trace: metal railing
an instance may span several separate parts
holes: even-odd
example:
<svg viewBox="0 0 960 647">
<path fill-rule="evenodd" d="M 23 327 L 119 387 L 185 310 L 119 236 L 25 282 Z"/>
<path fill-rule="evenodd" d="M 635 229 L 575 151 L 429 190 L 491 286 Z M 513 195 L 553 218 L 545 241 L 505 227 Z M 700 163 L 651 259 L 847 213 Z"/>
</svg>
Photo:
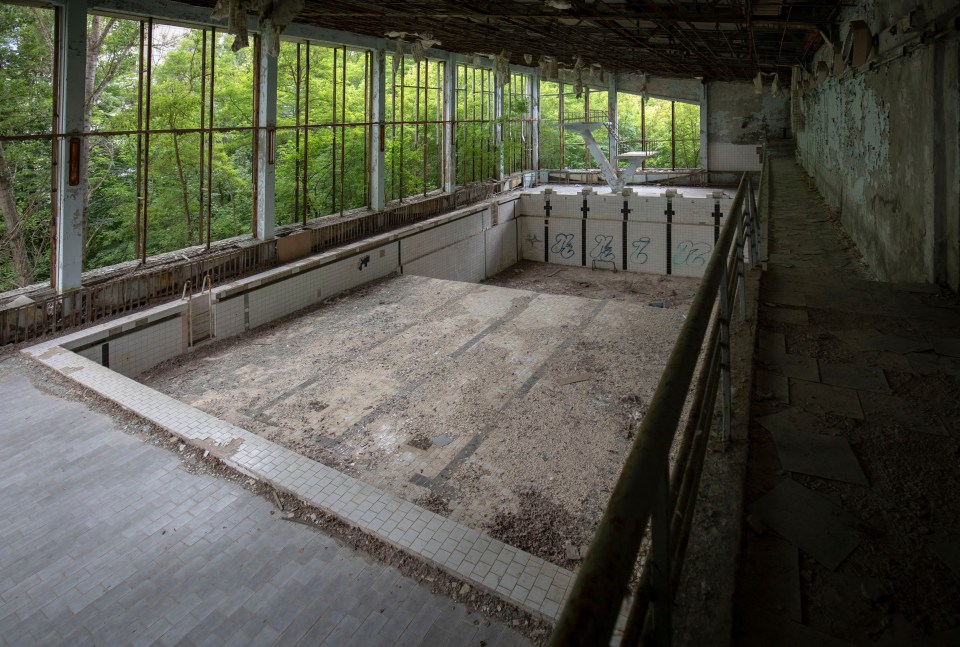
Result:
<svg viewBox="0 0 960 647">
<path fill-rule="evenodd" d="M 209 253 L 184 261 L 169 261 L 153 267 L 139 267 L 130 275 L 106 279 L 65 294 L 49 294 L 33 297 L 33 302 L 14 307 L 0 308 L 0 345 L 27 342 L 121 316 L 177 298 L 186 281 L 198 285 L 208 276 L 214 286 L 277 266 L 276 239 L 246 245 L 241 248 Z M 292 231 L 304 229 L 312 232 L 311 253 L 317 253 L 416 223 L 453 210 L 490 199 L 496 194 L 520 186 L 521 178 L 517 175 L 503 180 L 469 184 L 454 191 L 391 205 L 381 212 L 367 212 L 345 217 L 328 216 L 307 224 L 284 228 Z"/>
<path fill-rule="evenodd" d="M 573 645 L 593 646 L 610 644 L 625 599 L 632 597 L 620 645 L 654 644 L 667 645 L 673 641 L 671 611 L 687 545 L 718 392 L 723 403 L 721 437 L 728 443 L 731 429 L 730 325 L 732 308 L 738 303 L 740 318 L 745 318 L 744 249 L 748 250 L 750 267 L 757 266 L 762 231 L 751 178 L 744 174 L 686 319 L 584 561 L 549 642 L 550 646 Z M 630 587 L 649 524 L 652 548 L 644 554 L 636 584 Z M 695 376 L 696 381 L 686 421 L 680 421 Z M 676 461 L 670 466 L 670 450 L 677 442 Z"/>
</svg>

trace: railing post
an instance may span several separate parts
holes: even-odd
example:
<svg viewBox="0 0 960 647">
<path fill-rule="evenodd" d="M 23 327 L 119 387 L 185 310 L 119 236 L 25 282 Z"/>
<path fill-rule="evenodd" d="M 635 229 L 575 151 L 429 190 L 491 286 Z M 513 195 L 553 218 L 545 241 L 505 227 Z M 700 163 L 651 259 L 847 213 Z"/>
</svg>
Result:
<svg viewBox="0 0 960 647">
<path fill-rule="evenodd" d="M 672 595 L 670 579 L 671 573 L 671 563 L 669 493 L 669 469 L 666 463 L 663 467 L 663 472 L 655 498 L 651 521 L 653 558 L 651 575 L 653 615 L 653 634 L 655 644 L 661 646 L 672 645 Z"/>
<path fill-rule="evenodd" d="M 720 332 L 721 367 L 722 389 L 722 440 L 725 445 L 729 442 L 731 435 L 731 413 L 732 403 L 731 380 L 730 336 L 729 329 L 731 314 L 731 306 L 728 286 L 729 282 L 728 266 L 725 262 L 722 267 L 720 293 L 720 316 L 719 320 Z"/>
<path fill-rule="evenodd" d="M 747 188 L 747 203 L 749 215 L 750 237 L 750 265 L 751 269 L 755 269 L 758 265 L 759 257 L 759 229 L 757 217 L 757 207 L 752 184 L 752 180 L 748 175 Z"/>
<path fill-rule="evenodd" d="M 737 256 L 737 291 L 739 299 L 740 320 L 744 322 L 746 314 L 744 270 L 744 215 L 742 210 L 737 216 L 736 254 Z M 741 209 L 747 209 L 742 204 Z"/>
</svg>

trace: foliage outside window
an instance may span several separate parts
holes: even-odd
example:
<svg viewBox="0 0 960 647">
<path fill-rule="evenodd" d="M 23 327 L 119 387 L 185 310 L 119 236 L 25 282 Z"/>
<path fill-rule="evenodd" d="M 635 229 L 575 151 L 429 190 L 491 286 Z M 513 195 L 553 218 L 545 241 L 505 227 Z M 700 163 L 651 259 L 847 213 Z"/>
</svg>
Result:
<svg viewBox="0 0 960 647">
<path fill-rule="evenodd" d="M 276 191 L 276 224 L 304 222 L 310 219 L 363 207 L 368 204 L 367 162 L 369 147 L 369 84 L 370 52 L 299 42 L 282 42 L 278 65 L 278 77 Z"/>
<path fill-rule="evenodd" d="M 495 178 L 497 163 L 497 149 L 494 136 L 494 83 L 492 70 L 468 65 L 457 65 L 456 105 L 455 118 L 456 166 L 457 170 L 456 181 L 459 185 Z"/>
<path fill-rule="evenodd" d="M 53 69 L 54 47 L 52 42 L 54 11 L 0 4 L 0 209 L 3 217 L 0 223 L 0 291 L 48 279 L 51 248 L 51 137 L 53 122 Z M 36 136 L 36 139 L 3 139 L 18 136 Z"/>
<path fill-rule="evenodd" d="M 533 169 L 532 125 L 530 111 L 530 104 L 532 76 L 523 74 L 512 73 L 503 93 L 503 116 L 502 120 L 503 138 L 502 148 L 503 152 L 504 172 L 508 174 Z"/>
<path fill-rule="evenodd" d="M 385 153 L 386 199 L 390 201 L 427 193 L 441 188 L 443 179 L 443 62 L 428 59 L 418 63 L 406 55 L 399 59 L 393 54 L 386 56 L 387 78 L 385 100 L 386 106 Z"/>
<path fill-rule="evenodd" d="M 700 166 L 700 110 L 697 104 L 649 98 L 645 101 L 638 95 L 619 93 L 618 98 L 618 126 L 623 150 L 655 150 L 659 154 L 646 160 L 645 168 L 696 168 Z"/>
</svg>

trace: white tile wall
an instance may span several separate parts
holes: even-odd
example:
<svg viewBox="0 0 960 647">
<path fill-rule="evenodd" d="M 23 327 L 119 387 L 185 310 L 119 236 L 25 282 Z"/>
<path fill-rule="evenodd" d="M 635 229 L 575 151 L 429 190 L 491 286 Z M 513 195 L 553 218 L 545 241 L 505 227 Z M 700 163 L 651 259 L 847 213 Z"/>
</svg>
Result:
<svg viewBox="0 0 960 647">
<path fill-rule="evenodd" d="M 517 216 L 543 216 L 543 211 L 544 197 L 541 193 L 533 194 L 525 193 L 521 195 L 517 205 Z"/>
<path fill-rule="evenodd" d="M 242 296 L 226 300 L 215 304 L 214 309 L 214 320 L 215 324 L 214 333 L 215 337 L 220 338 L 225 338 L 239 334 L 245 331 L 244 306 L 244 299 Z"/>
<path fill-rule="evenodd" d="M 485 276 L 491 276 L 504 270 L 517 262 L 517 220 L 512 219 L 484 232 L 486 261 L 485 266 Z"/>
<path fill-rule="evenodd" d="M 681 276 L 702 276 L 704 270 L 713 249 L 713 227 L 702 225 L 674 225 L 672 232 L 672 273 Z"/>
<path fill-rule="evenodd" d="M 593 267 L 593 261 L 597 261 L 596 267 L 606 269 L 621 269 L 623 254 L 622 244 L 623 238 L 623 223 L 612 220 L 591 220 L 587 219 L 587 267 Z"/>
<path fill-rule="evenodd" d="M 109 342 L 109 360 L 111 369 L 125 376 L 132 377 L 166 360 L 181 354 L 184 341 L 183 321 L 179 316 L 159 324 L 154 324 L 123 336 Z M 99 346 L 97 346 L 98 354 L 91 360 L 100 363 Z"/>
<path fill-rule="evenodd" d="M 341 291 L 352 288 L 385 276 L 397 270 L 397 242 L 389 244 L 337 262 L 322 268 L 321 286 L 322 298 L 327 298 Z M 359 260 L 366 255 L 370 255 L 370 261 L 363 269 L 359 269 Z"/>
<path fill-rule="evenodd" d="M 549 230 L 547 244 L 550 250 L 549 263 L 581 266 L 582 228 L 582 219 L 562 218 L 551 217 L 549 221 Z M 540 238 L 544 237 L 541 228 Z"/>
<path fill-rule="evenodd" d="M 628 270 L 649 273 L 666 274 L 666 225 L 643 222 L 628 222 Z"/>
<path fill-rule="evenodd" d="M 401 264 L 405 265 L 414 260 L 448 246 L 459 241 L 481 233 L 483 228 L 485 210 L 465 217 L 449 223 L 435 227 L 418 234 L 404 238 L 400 241 L 401 257 Z M 489 219 L 489 215 L 485 216 Z"/>
<path fill-rule="evenodd" d="M 469 282 L 478 282 L 486 278 L 485 266 L 486 262 L 485 237 L 482 233 L 422 257 L 403 265 L 403 273 L 426 277 Z"/>
<path fill-rule="evenodd" d="M 540 262 L 544 262 L 544 238 L 543 234 L 544 224 L 544 219 L 541 217 L 520 217 L 518 220 L 518 229 L 520 257 L 526 260 L 530 260 Z"/>
</svg>

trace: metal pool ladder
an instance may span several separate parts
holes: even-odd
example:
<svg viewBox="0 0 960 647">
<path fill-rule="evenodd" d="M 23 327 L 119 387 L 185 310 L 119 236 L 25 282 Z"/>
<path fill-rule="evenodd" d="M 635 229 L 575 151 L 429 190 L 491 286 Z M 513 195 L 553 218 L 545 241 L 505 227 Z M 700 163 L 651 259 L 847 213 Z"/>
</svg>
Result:
<svg viewBox="0 0 960 647">
<path fill-rule="evenodd" d="M 186 281 L 183 288 L 182 299 L 186 299 L 188 304 L 187 315 L 187 331 L 188 347 L 192 348 L 195 344 L 213 338 L 212 293 L 212 283 L 211 278 L 209 274 L 204 277 L 198 299 L 194 299 L 191 280 Z"/>
</svg>

